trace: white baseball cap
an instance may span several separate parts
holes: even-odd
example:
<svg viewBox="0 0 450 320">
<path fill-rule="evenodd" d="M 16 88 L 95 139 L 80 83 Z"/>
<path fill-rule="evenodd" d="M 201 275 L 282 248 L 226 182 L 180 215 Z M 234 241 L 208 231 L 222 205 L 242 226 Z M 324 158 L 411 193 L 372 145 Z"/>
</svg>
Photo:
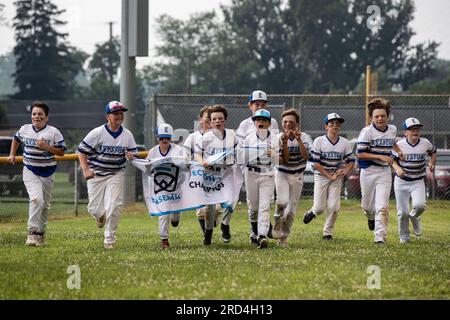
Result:
<svg viewBox="0 0 450 320">
<path fill-rule="evenodd" d="M 408 130 L 410 128 L 414 126 L 418 126 L 421 127 L 423 126 L 418 119 L 412 117 L 407 119 L 406 119 L 403 124 L 403 128 L 404 130 Z"/>
<path fill-rule="evenodd" d="M 163 123 L 158 126 L 156 134 L 158 137 L 159 138 L 173 138 L 174 136 L 174 132 L 173 127 L 169 124 Z"/>
<path fill-rule="evenodd" d="M 268 102 L 268 101 L 266 93 L 260 90 L 255 90 L 257 91 L 253 91 L 251 95 L 249 97 L 249 102 L 258 101 L 263 101 Z"/>
<path fill-rule="evenodd" d="M 340 120 L 341 123 L 345 121 L 344 120 L 339 114 L 335 113 L 331 113 L 326 116 L 325 115 L 324 122 L 326 124 L 328 124 L 329 121 L 337 119 Z"/>
</svg>

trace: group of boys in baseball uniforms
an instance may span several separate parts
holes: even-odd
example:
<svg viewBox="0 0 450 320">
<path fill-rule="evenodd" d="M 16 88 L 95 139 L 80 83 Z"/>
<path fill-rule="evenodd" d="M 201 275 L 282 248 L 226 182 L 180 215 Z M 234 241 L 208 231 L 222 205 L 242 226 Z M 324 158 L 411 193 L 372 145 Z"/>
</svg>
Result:
<svg viewBox="0 0 450 320">
<path fill-rule="evenodd" d="M 325 134 L 313 140 L 299 129 L 300 118 L 295 108 L 283 112 L 280 133 L 276 121 L 266 109 L 268 101 L 266 93 L 257 89 L 250 95 L 248 104 L 253 116 L 242 121 L 236 132 L 225 128 L 228 115 L 227 109 L 223 105 L 205 106 L 200 113 L 200 130 L 191 134 L 181 147 L 172 142 L 173 128 L 168 124 L 161 124 L 157 129 L 158 144 L 148 151 L 148 160 L 164 157 L 185 157 L 187 162 L 195 160 L 207 170 L 225 170 L 234 164 L 243 169 L 250 226 L 250 241 L 261 249 L 268 248 L 268 238 L 276 238 L 279 246 L 285 247 L 293 224 L 303 185 L 303 174 L 308 160 L 312 162 L 314 173 L 314 205 L 304 214 L 303 221 L 306 225 L 326 210 L 328 214 L 323 230 L 323 239 L 332 241 L 334 228 L 340 207 L 340 197 L 343 180 L 353 169 L 356 160 L 350 142 L 339 134 L 344 120 L 338 113 L 330 113 L 324 119 Z M 359 164 L 362 197 L 361 206 L 368 220 L 368 228 L 374 231 L 375 244 L 385 244 L 387 235 L 389 199 L 392 182 L 391 167 L 395 171 L 394 188 L 397 207 L 399 237 L 402 244 L 410 241 L 409 220 L 413 226 L 414 234 L 419 237 L 422 233 L 421 216 L 425 209 L 426 198 L 424 181 L 428 156 L 430 170 L 434 170 L 436 159 L 436 149 L 430 141 L 420 136 L 421 122 L 416 118 L 407 118 L 403 125 L 405 138 L 396 142 L 397 128 L 389 123 L 390 102 L 377 97 L 367 105 L 372 122 L 360 131 L 356 155 Z M 127 108 L 118 101 L 111 101 L 105 107 L 106 123 L 92 130 L 81 142 L 78 147 L 80 165 L 87 182 L 89 199 L 88 212 L 94 217 L 99 228 L 105 227 L 103 244 L 105 249 L 114 249 L 123 195 L 123 171 L 127 161 L 137 157 L 137 147 L 132 133 L 122 125 Z M 43 246 L 48 212 L 56 167 L 55 155 L 62 156 L 66 148 L 63 137 L 59 130 L 47 124 L 49 109 L 44 103 L 34 102 L 31 109 L 32 124 L 23 125 L 15 135 L 8 160 L 13 164 L 20 144 L 24 144 L 24 182 L 29 195 L 29 213 L 27 246 Z M 231 214 L 217 203 L 197 210 L 197 216 L 204 236 L 203 245 L 211 245 L 214 226 L 220 224 L 223 242 L 231 242 L 230 222 Z M 181 214 L 175 213 L 158 217 L 162 249 L 169 249 L 169 220 L 174 227 L 178 226 Z M 221 163 L 208 163 L 209 159 L 220 153 L 227 154 Z M 271 224 L 271 209 L 275 193 L 274 225 Z"/>
</svg>

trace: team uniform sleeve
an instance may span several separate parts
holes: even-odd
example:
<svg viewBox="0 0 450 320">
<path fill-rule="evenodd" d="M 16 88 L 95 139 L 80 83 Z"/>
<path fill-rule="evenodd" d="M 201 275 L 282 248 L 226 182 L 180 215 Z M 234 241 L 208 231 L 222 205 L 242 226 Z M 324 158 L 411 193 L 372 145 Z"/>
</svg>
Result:
<svg viewBox="0 0 450 320">
<path fill-rule="evenodd" d="M 273 131 L 278 134 L 279 132 L 279 127 L 277 122 L 276 119 L 272 118 L 271 122 Z"/>
<path fill-rule="evenodd" d="M 318 163 L 320 162 L 321 150 L 321 146 L 320 139 L 318 138 L 316 138 L 313 143 L 310 152 L 310 161 L 314 163 Z"/>
<path fill-rule="evenodd" d="M 311 150 L 311 148 L 313 144 L 313 141 L 311 137 L 305 134 L 305 138 L 303 139 L 302 140 L 303 143 L 305 147 L 308 151 L 309 153 Z"/>
<path fill-rule="evenodd" d="M 391 154 L 390 157 L 398 161 L 400 160 L 400 156 L 399 156 L 398 152 L 394 151 L 396 150 L 391 150 Z"/>
<path fill-rule="evenodd" d="M 281 138 L 282 134 L 283 133 L 281 133 L 277 135 L 278 145 L 278 154 L 279 156 L 283 156 L 283 143 Z"/>
<path fill-rule="evenodd" d="M 178 154 L 182 159 L 183 157 L 184 165 L 188 168 L 191 164 L 191 157 L 190 153 L 188 153 L 184 147 L 185 146 L 177 146 L 179 150 L 178 153 Z"/>
<path fill-rule="evenodd" d="M 151 161 L 149 160 L 151 160 L 152 151 L 154 147 L 150 149 L 149 148 L 148 153 L 146 159 L 147 160 Z"/>
<path fill-rule="evenodd" d="M 428 146 L 427 149 L 427 153 L 428 155 L 432 155 L 432 154 L 437 152 L 437 150 L 435 146 L 428 140 L 427 141 Z"/>
<path fill-rule="evenodd" d="M 278 135 L 274 135 L 272 143 L 272 149 L 276 151 L 279 155 L 280 148 L 280 144 L 281 140 L 279 139 Z"/>
<path fill-rule="evenodd" d="M 126 146 L 127 150 L 128 151 L 136 155 L 137 155 L 138 151 L 137 146 L 133 135 L 129 130 L 128 133 L 128 145 Z"/>
<path fill-rule="evenodd" d="M 394 159 L 398 161 L 400 161 L 400 158 L 398 152 L 393 149 L 391 150 L 391 154 L 390 156 Z M 400 143 L 404 141 L 406 139 L 401 139 L 396 141 L 397 146 L 399 146 L 400 148 Z"/>
<path fill-rule="evenodd" d="M 345 149 L 345 154 L 343 160 L 347 163 L 355 162 L 355 157 L 352 150 L 352 147 L 349 141 L 347 141 Z"/>
<path fill-rule="evenodd" d="M 360 134 L 357 141 L 357 153 L 361 153 L 368 152 L 370 148 L 370 137 L 369 130 L 367 130 L 364 128 L 360 133 Z"/>
<path fill-rule="evenodd" d="M 82 141 L 79 145 L 78 148 L 78 152 L 89 156 L 90 155 L 94 154 L 96 152 L 96 148 L 98 144 L 99 132 L 95 129 L 88 133 L 88 134 Z"/>
<path fill-rule="evenodd" d="M 233 130 L 231 130 L 229 131 L 233 133 L 233 154 L 234 164 L 239 163 L 238 161 L 240 161 L 240 157 L 239 153 L 241 149 L 239 148 L 240 144 L 240 142 L 236 134 Z"/>
<path fill-rule="evenodd" d="M 239 140 L 236 134 L 232 131 L 230 132 L 233 132 L 233 147 L 236 151 L 236 149 L 238 146 L 240 141 Z"/>
<path fill-rule="evenodd" d="M 23 133 L 24 129 L 24 126 L 22 126 L 16 133 L 14 136 L 14 139 L 21 144 L 25 143 L 24 142 L 24 137 Z"/>
<path fill-rule="evenodd" d="M 186 139 L 183 145 L 183 148 L 186 153 L 191 156 L 194 152 L 193 139 L 194 134 L 190 134 Z"/>
<path fill-rule="evenodd" d="M 245 120 L 241 122 L 238 128 L 235 133 L 237 138 L 241 143 L 245 140 L 246 136 L 246 133 Z"/>
<path fill-rule="evenodd" d="M 304 146 L 308 152 L 308 161 L 311 161 L 311 150 L 313 143 L 312 138 L 308 135 L 305 134 L 305 138 L 303 139 L 302 140 Z"/>
<path fill-rule="evenodd" d="M 276 152 L 272 153 L 272 158 L 274 162 L 275 165 L 279 165 L 279 155 L 280 145 L 279 147 L 280 140 L 278 137 L 278 135 L 274 135 L 272 138 L 272 145 L 271 149 Z"/>
<path fill-rule="evenodd" d="M 206 134 L 199 139 L 196 139 L 196 141 L 194 141 L 194 154 L 201 155 L 203 155 L 204 149 L 204 144 L 206 143 L 206 139 L 205 138 Z"/>
<path fill-rule="evenodd" d="M 59 148 L 65 151 L 67 148 L 63 137 L 61 133 L 57 128 L 54 134 L 54 147 Z"/>
<path fill-rule="evenodd" d="M 396 137 L 397 135 L 397 127 L 394 125 L 390 124 L 390 126 L 392 126 L 394 130 L 395 134 Z"/>
</svg>

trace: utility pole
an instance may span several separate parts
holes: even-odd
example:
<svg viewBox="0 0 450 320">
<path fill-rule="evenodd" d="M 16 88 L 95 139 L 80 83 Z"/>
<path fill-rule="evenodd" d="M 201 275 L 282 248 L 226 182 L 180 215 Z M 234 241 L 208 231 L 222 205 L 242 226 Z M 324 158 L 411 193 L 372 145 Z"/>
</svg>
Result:
<svg viewBox="0 0 450 320">
<path fill-rule="evenodd" d="M 148 56 L 148 0 L 122 0 L 121 40 L 121 45 L 120 68 L 121 73 L 120 78 L 120 101 L 129 109 L 125 114 L 124 126 L 137 136 L 136 123 L 136 56 Z M 124 206 L 134 205 L 135 201 L 135 185 L 136 169 L 128 164 L 125 170 L 125 174 L 123 202 Z M 112 24 L 110 24 L 110 30 L 112 30 Z"/>
<path fill-rule="evenodd" d="M 187 58 L 187 69 L 186 86 L 186 93 L 189 94 L 190 94 L 191 88 L 191 60 L 189 56 Z"/>
<path fill-rule="evenodd" d="M 113 25 L 117 23 L 118 22 L 116 22 L 111 21 L 106 23 L 109 24 L 109 40 L 111 41 L 113 38 Z"/>
</svg>

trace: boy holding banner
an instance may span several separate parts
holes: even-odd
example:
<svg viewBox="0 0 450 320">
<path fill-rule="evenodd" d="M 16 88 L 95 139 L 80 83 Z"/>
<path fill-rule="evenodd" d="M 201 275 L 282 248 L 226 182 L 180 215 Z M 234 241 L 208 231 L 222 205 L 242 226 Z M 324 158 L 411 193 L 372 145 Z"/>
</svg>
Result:
<svg viewBox="0 0 450 320">
<path fill-rule="evenodd" d="M 222 237 L 225 244 L 231 242 L 230 225 L 231 213 L 236 203 L 242 183 L 242 173 L 235 171 L 240 169 L 235 165 L 235 153 L 238 142 L 234 131 L 229 129 L 224 129 L 228 114 L 227 109 L 222 105 L 214 105 L 208 109 L 208 117 L 210 121 L 211 130 L 206 133 L 195 147 L 195 159 L 204 167 L 203 186 L 205 193 L 205 204 L 208 204 L 205 213 L 205 230 L 203 244 L 207 246 L 211 244 L 216 212 L 216 204 L 220 203 L 222 207 L 226 209 L 221 223 Z"/>
<path fill-rule="evenodd" d="M 201 129 L 192 133 L 187 137 L 183 146 L 188 155 L 190 160 L 195 160 L 194 155 L 195 155 L 194 151 L 196 143 L 198 143 L 202 138 L 204 134 L 210 130 L 210 122 L 208 118 L 208 110 L 211 106 L 207 105 L 201 108 L 199 115 L 198 120 Z M 196 210 L 196 215 L 198 219 L 203 235 L 205 234 L 205 213 L 206 207 L 202 207 Z M 216 208 L 216 220 L 215 227 L 220 221 L 222 208 L 221 208 L 219 204 Z"/>
<path fill-rule="evenodd" d="M 163 123 L 157 129 L 157 136 L 159 141 L 158 145 L 149 150 L 146 160 L 153 160 L 168 157 L 184 157 L 185 155 L 183 148 L 171 142 L 173 135 L 173 129 L 171 125 Z M 161 240 L 161 249 L 167 249 L 170 247 L 168 239 L 169 237 L 169 219 L 173 227 L 177 227 L 181 217 L 180 213 L 172 213 L 159 216 L 159 229 Z M 170 185 L 161 180 L 161 190 Z M 159 173 L 154 173 L 154 177 L 155 181 L 158 181 L 157 174 Z"/>
</svg>

